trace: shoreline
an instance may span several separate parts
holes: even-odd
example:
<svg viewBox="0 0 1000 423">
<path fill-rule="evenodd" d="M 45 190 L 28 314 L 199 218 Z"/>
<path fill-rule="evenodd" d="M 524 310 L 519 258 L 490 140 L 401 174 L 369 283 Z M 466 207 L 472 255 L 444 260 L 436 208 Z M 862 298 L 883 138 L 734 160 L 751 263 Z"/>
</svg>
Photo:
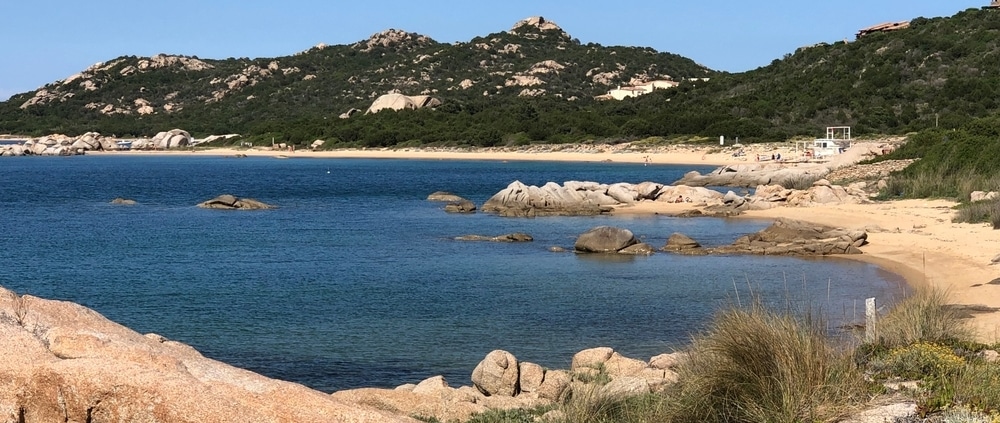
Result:
<svg viewBox="0 0 1000 423">
<path fill-rule="evenodd" d="M 301 158 L 354 158 L 379 159 L 464 160 L 525 161 L 635 163 L 652 166 L 667 165 L 721 166 L 740 164 L 755 163 L 757 154 L 770 159 L 771 154 L 779 153 L 788 158 L 795 156 L 790 146 L 783 144 L 758 144 L 741 147 L 745 154 L 741 156 L 732 156 L 739 148 L 731 146 L 687 146 L 679 145 L 651 147 L 646 151 L 633 150 L 621 145 L 579 146 L 549 146 L 525 148 L 508 148 L 460 149 L 453 148 L 429 149 L 425 148 L 379 149 L 304 150 L 288 151 L 284 150 L 224 148 L 175 150 L 87 151 L 86 155 L 113 156 L 145 156 L 154 155 L 205 156 L 228 156 L 245 155 L 250 157 Z"/>
<path fill-rule="evenodd" d="M 867 231 L 869 244 L 862 247 L 863 255 L 843 255 L 835 257 L 869 263 L 902 277 L 913 290 L 928 287 L 938 288 L 947 293 L 950 303 L 959 306 L 971 314 L 971 325 L 981 342 L 991 343 L 1000 340 L 1000 282 L 990 283 L 1000 278 L 1000 267 L 991 267 L 991 261 L 1000 251 L 1000 230 L 994 230 L 990 224 L 951 223 L 955 202 L 943 200 L 900 200 L 863 204 L 845 204 L 816 207 L 779 207 L 767 210 L 749 211 L 735 219 L 770 219 L 787 218 L 826 226 Z M 646 202 L 633 207 L 616 209 L 614 213 L 675 215 L 694 208 L 689 205 Z"/>
<path fill-rule="evenodd" d="M 1000 275 L 1000 267 L 990 267 L 992 258 L 1000 252 L 1000 233 L 987 224 L 951 224 L 955 203 L 943 200 L 901 200 L 855 205 L 836 205 L 804 208 L 780 207 L 768 210 L 751 211 L 738 218 L 770 219 L 786 218 L 848 229 L 863 229 L 869 232 L 869 244 L 862 247 L 863 255 L 839 257 L 873 264 L 904 279 L 911 288 L 936 287 L 945 291 L 953 304 L 989 309 L 973 312 L 972 325 L 983 341 L 1000 341 L 1000 283 L 992 284 Z M 759 153 L 770 156 L 769 151 L 782 151 L 783 157 L 791 157 L 780 146 L 750 146 L 745 157 L 732 157 L 734 148 L 675 146 L 657 148 L 647 152 L 617 149 L 612 146 L 588 146 L 585 150 L 560 147 L 570 151 L 547 151 L 537 148 L 523 150 L 499 148 L 474 150 L 438 149 L 391 149 L 306 151 L 244 150 L 227 148 L 198 150 L 162 151 L 87 152 L 94 155 L 123 156 L 175 155 L 180 156 L 233 156 L 240 154 L 256 157 L 297 158 L 355 158 L 388 159 L 611 162 L 622 163 L 720 166 L 746 163 Z M 692 204 L 676 204 L 656 202 L 644 202 L 633 206 L 615 209 L 614 214 L 676 215 L 695 208 Z"/>
</svg>

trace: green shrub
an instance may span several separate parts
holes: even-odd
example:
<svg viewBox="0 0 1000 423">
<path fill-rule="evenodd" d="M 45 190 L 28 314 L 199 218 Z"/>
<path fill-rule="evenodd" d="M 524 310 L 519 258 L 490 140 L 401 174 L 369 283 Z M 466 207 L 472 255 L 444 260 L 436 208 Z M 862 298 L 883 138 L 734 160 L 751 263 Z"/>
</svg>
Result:
<svg viewBox="0 0 1000 423">
<path fill-rule="evenodd" d="M 1000 366 L 996 363 L 987 363 L 980 360 L 974 360 L 954 375 L 950 382 L 954 388 L 954 401 L 976 410 L 990 413 L 995 416 L 1000 415 Z"/>
<path fill-rule="evenodd" d="M 920 342 L 912 345 L 893 349 L 882 358 L 874 361 L 871 366 L 875 376 L 881 379 L 924 380 L 928 381 L 950 376 L 958 372 L 966 362 L 950 348 L 939 344 Z"/>
</svg>

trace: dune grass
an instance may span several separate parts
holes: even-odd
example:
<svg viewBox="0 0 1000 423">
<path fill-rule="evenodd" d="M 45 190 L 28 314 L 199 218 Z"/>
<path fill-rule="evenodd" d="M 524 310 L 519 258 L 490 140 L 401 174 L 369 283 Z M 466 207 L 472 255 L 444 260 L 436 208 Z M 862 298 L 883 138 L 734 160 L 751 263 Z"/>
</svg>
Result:
<svg viewBox="0 0 1000 423">
<path fill-rule="evenodd" d="M 556 408 L 560 416 L 550 422 L 595 423 L 766 422 L 783 423 L 840 421 L 865 406 L 869 401 L 887 392 L 883 383 L 916 380 L 918 388 L 901 392 L 917 402 L 920 417 L 936 413 L 939 421 L 1000 421 L 1000 364 L 986 361 L 981 353 L 988 346 L 974 342 L 973 333 L 964 318 L 949 307 L 947 293 L 924 288 L 896 304 L 879 320 L 876 341 L 867 343 L 830 334 L 821 320 L 768 309 L 758 301 L 747 307 L 734 306 L 720 312 L 704 331 L 694 336 L 679 367 L 679 381 L 660 392 L 632 397 L 602 397 L 599 385 L 576 385 L 570 398 Z M 509 423 L 527 421 L 529 414 L 499 414 L 478 417 L 477 423 Z"/>
<path fill-rule="evenodd" d="M 956 216 L 952 221 L 956 223 L 990 223 L 994 229 L 1000 229 L 1000 198 L 996 199 L 973 202 L 959 206 Z"/>
<path fill-rule="evenodd" d="M 689 359 L 680 369 L 680 382 L 669 394 L 673 399 L 668 421 L 735 422 L 821 422 L 836 421 L 866 399 L 869 388 L 848 355 L 833 346 L 820 322 L 807 318 L 798 318 L 786 313 L 778 313 L 756 304 L 748 308 L 737 308 L 724 311 L 714 321 L 708 330 L 695 338 L 689 354 Z"/>
<path fill-rule="evenodd" d="M 948 295 L 944 291 L 928 288 L 919 290 L 893 307 L 888 314 L 881 319 L 878 325 L 876 345 L 885 349 L 889 349 L 908 346 L 920 342 L 951 344 L 959 341 L 973 339 L 973 333 L 962 317 L 953 309 L 948 307 Z"/>
</svg>

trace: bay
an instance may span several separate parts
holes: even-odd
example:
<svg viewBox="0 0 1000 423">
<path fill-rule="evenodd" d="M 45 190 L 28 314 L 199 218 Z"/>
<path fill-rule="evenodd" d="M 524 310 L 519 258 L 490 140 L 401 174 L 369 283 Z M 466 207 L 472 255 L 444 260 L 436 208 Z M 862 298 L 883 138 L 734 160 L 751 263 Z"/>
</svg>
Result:
<svg viewBox="0 0 1000 423">
<path fill-rule="evenodd" d="M 905 293 L 900 279 L 868 264 L 845 260 L 731 256 L 691 257 L 660 254 L 649 257 L 596 257 L 546 251 L 551 246 L 571 247 L 578 235 L 600 224 L 627 228 L 652 245 L 661 247 L 672 232 L 683 232 L 707 245 L 720 245 L 769 225 L 763 220 L 684 219 L 661 216 L 614 216 L 513 219 L 484 214 L 450 215 L 425 198 L 432 192 L 446 189 L 480 204 L 515 180 L 531 185 L 578 180 L 603 182 L 672 182 L 689 170 L 710 171 L 705 167 L 604 163 L 265 158 L 94 155 L 71 157 L 21 157 L 0 159 L 0 208 L 4 221 L 0 244 L 0 285 L 18 292 L 79 303 L 141 333 L 151 332 L 192 345 L 207 356 L 272 377 L 298 382 L 325 391 L 362 387 L 390 387 L 441 374 L 454 384 L 468 384 L 472 369 L 492 349 L 505 349 L 521 359 L 552 368 L 567 368 L 573 352 L 606 345 L 628 356 L 644 359 L 683 346 L 719 308 L 746 301 L 750 291 L 776 306 L 822 310 L 832 325 L 857 320 L 857 305 L 870 296 L 889 302 Z M 238 212 L 198 209 L 194 205 L 225 192 L 278 205 L 275 211 Z M 452 239 L 465 234 L 495 235 L 528 232 L 536 241 L 525 244 L 464 243 Z M 113 206 L 109 200 L 119 196 L 138 200 L 137 206 Z"/>
</svg>

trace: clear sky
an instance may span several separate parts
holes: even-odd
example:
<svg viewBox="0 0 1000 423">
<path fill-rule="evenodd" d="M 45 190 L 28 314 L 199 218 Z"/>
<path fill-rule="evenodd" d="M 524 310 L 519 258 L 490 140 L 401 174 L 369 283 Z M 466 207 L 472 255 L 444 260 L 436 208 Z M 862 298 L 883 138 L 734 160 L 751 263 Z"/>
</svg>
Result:
<svg viewBox="0 0 1000 423">
<path fill-rule="evenodd" d="M 94 64 L 124 55 L 149 56 L 162 53 L 221 59 L 232 57 L 272 57 L 289 55 L 320 43 L 346 44 L 368 38 L 372 34 L 390 27 L 420 33 L 441 42 L 469 41 L 473 37 L 509 29 L 517 21 L 532 16 L 544 16 L 584 43 L 641 46 L 685 56 L 713 69 L 736 72 L 754 69 L 806 45 L 852 39 L 858 29 L 878 23 L 924 17 L 950 16 L 964 9 L 986 5 L 989 0 L 864 0 L 674 1 L 627 2 L 582 0 L 431 1 L 241 0 L 0 0 L 0 100 L 65 78 Z"/>
</svg>

